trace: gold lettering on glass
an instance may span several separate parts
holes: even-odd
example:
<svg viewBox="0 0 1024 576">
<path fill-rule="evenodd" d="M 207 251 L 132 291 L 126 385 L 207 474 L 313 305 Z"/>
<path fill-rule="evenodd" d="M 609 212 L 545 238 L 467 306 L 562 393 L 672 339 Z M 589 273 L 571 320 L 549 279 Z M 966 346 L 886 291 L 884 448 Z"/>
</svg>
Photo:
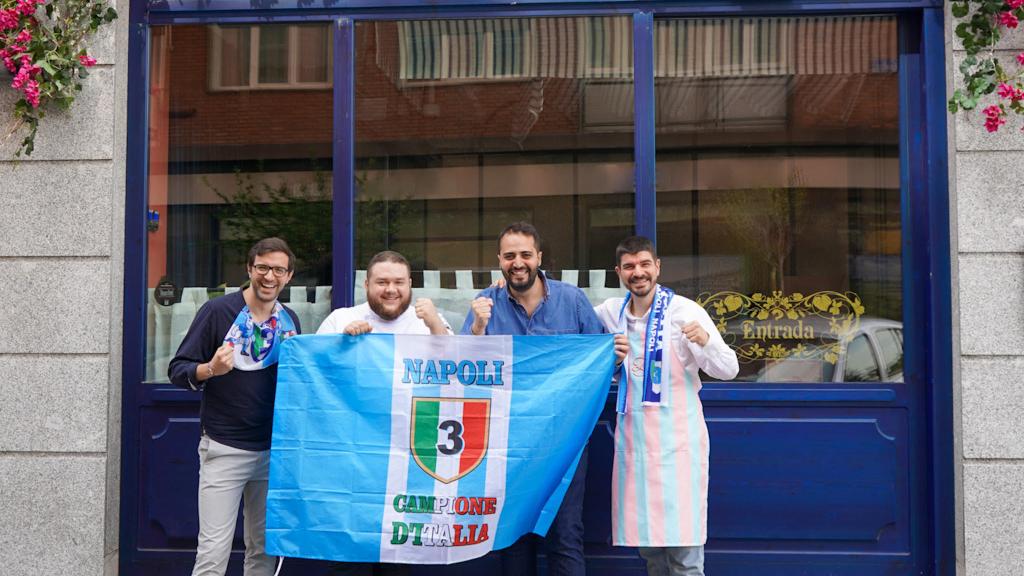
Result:
<svg viewBox="0 0 1024 576">
<path fill-rule="evenodd" d="M 800 359 L 819 359 L 832 364 L 837 362 L 843 340 L 857 330 L 865 310 L 858 294 L 851 292 L 822 291 L 806 295 L 798 292 L 787 295 L 780 291 L 747 295 L 735 292 L 702 293 L 696 301 L 709 313 L 726 342 L 734 349 L 741 364 L 759 360 Z"/>
</svg>

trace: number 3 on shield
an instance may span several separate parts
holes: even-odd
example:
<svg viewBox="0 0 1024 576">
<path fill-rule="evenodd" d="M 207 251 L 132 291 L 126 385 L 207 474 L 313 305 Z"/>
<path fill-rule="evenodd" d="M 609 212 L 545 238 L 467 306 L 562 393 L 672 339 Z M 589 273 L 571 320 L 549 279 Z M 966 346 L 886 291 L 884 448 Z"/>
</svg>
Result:
<svg viewBox="0 0 1024 576">
<path fill-rule="evenodd" d="M 464 442 L 462 438 L 463 428 L 462 424 L 456 420 L 446 420 L 439 425 L 437 429 L 448 432 L 448 436 L 445 442 L 437 444 L 437 448 L 443 455 L 454 455 L 459 453 L 463 450 Z"/>
</svg>

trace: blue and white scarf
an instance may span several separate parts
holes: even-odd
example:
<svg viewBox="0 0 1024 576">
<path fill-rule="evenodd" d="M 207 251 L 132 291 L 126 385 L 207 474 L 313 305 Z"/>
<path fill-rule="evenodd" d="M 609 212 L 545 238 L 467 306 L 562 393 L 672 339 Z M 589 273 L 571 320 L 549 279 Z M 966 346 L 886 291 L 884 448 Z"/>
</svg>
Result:
<svg viewBox="0 0 1024 576">
<path fill-rule="evenodd" d="M 279 302 L 275 302 L 275 307 L 270 317 L 262 323 L 257 323 L 253 320 L 251 312 L 247 305 L 243 307 L 222 342 L 231 344 L 234 349 L 234 368 L 245 371 L 256 371 L 277 364 L 281 341 L 298 334 L 291 315 L 287 313 Z"/>
<path fill-rule="evenodd" d="M 643 394 L 642 401 L 644 405 L 659 405 L 661 398 L 661 367 L 663 351 L 663 332 L 664 316 L 675 293 L 669 288 L 657 285 L 654 299 L 649 312 L 645 329 L 643 371 Z M 626 379 L 625 362 L 621 368 L 618 388 L 616 409 L 618 413 L 625 413 L 628 384 Z M 631 300 L 631 294 L 627 294 L 619 313 L 618 322 L 623 334 L 629 334 L 625 321 L 625 314 Z"/>
</svg>

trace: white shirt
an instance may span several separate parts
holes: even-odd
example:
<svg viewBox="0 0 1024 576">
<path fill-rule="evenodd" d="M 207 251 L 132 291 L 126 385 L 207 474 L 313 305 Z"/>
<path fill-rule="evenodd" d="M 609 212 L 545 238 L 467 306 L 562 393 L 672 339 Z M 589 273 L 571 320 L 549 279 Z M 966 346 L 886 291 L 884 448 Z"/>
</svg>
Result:
<svg viewBox="0 0 1024 576">
<path fill-rule="evenodd" d="M 695 382 L 699 382 L 697 368 L 701 369 L 711 376 L 723 380 L 732 380 L 738 373 L 738 362 L 735 353 L 724 341 L 714 322 L 703 308 L 694 301 L 675 293 L 665 313 L 664 337 L 665 348 L 674 350 L 690 373 Z M 632 330 L 635 322 L 637 329 L 645 333 L 647 317 L 651 308 L 640 318 L 634 317 L 627 307 L 624 315 L 629 327 L 620 326 L 619 313 L 623 306 L 624 298 L 612 298 L 593 308 L 595 312 L 608 331 L 612 333 L 623 332 L 625 328 Z M 688 340 L 682 333 L 681 327 L 691 320 L 697 320 L 709 335 L 708 341 L 704 347 Z M 636 354 L 643 355 L 642 349 Z"/>
<path fill-rule="evenodd" d="M 353 307 L 336 309 L 322 322 L 316 333 L 321 334 L 330 334 L 343 333 L 345 328 L 354 321 L 367 321 L 375 333 L 430 335 L 430 330 L 424 321 L 417 317 L 414 306 L 410 305 L 399 317 L 393 320 L 385 320 L 378 315 L 370 308 L 368 302 Z M 448 333 L 452 334 L 451 327 L 443 316 L 438 312 L 440 318 Z"/>
</svg>

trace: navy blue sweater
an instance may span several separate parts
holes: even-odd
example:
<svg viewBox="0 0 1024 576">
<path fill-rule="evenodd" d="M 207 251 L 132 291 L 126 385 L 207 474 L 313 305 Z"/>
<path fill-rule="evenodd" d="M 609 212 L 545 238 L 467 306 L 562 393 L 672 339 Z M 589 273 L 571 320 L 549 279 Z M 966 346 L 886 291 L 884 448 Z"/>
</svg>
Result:
<svg viewBox="0 0 1024 576">
<path fill-rule="evenodd" d="M 270 449 L 277 373 L 277 364 L 261 370 L 245 371 L 233 369 L 226 374 L 214 377 L 202 383 L 202 398 L 200 412 L 201 425 L 204 433 L 217 442 L 240 449 L 255 451 Z M 241 291 L 210 300 L 201 307 L 174 357 L 169 364 L 168 375 L 174 385 L 195 391 L 201 385 L 196 379 L 196 365 L 209 361 L 222 343 L 225 336 L 245 304 L 243 295 Z M 301 332 L 299 320 L 293 311 L 284 307 L 295 323 L 297 332 Z"/>
</svg>

